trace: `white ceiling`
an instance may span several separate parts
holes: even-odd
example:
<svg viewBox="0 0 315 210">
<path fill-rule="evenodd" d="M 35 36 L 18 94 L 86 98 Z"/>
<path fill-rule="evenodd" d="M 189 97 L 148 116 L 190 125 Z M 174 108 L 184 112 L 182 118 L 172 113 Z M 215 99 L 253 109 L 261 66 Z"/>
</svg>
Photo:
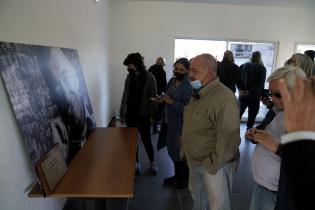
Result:
<svg viewBox="0 0 315 210">
<path fill-rule="evenodd" d="M 307 7 L 305 8 L 311 7 L 315 7 L 315 0 L 128 0 L 131 1 L 151 1 L 172 2 L 180 2 L 201 3 L 207 3 L 224 4 L 245 5 L 267 6 L 271 6 L 292 7 Z"/>
</svg>

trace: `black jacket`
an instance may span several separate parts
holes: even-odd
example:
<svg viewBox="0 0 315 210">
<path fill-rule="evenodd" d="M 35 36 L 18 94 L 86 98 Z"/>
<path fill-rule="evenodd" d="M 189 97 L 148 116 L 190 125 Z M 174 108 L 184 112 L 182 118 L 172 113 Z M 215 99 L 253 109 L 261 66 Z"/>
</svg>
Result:
<svg viewBox="0 0 315 210">
<path fill-rule="evenodd" d="M 240 67 L 240 71 L 241 77 L 237 84 L 237 88 L 240 90 L 245 90 L 249 91 L 250 95 L 246 96 L 247 98 L 256 99 L 260 97 L 261 96 L 264 85 L 266 78 L 266 69 L 263 64 L 250 63 L 252 62 L 248 62 L 246 63 L 241 65 Z"/>
<path fill-rule="evenodd" d="M 157 94 L 160 95 L 163 93 L 161 92 L 165 92 L 166 88 L 167 81 L 166 78 L 166 74 L 162 66 L 158 65 L 159 64 L 154 64 L 147 70 L 152 73 L 155 78 L 157 87 Z"/>
<path fill-rule="evenodd" d="M 301 210 L 307 210 L 314 209 L 315 185 L 315 141 L 309 140 L 299 140 L 292 143 L 289 143 L 282 146 L 282 162 L 284 165 L 285 172 L 288 182 L 289 187 L 291 191 L 293 199 L 296 209 Z"/>
<path fill-rule="evenodd" d="M 149 116 L 153 118 L 155 114 L 156 108 L 156 103 L 150 99 L 153 97 L 156 97 L 156 85 L 154 77 L 151 73 L 145 70 L 143 73 L 144 79 L 144 83 L 142 89 L 142 94 L 141 98 L 142 100 L 139 108 L 137 108 L 138 113 L 134 113 L 140 117 L 143 116 Z M 128 104 L 129 100 L 133 100 L 133 98 L 130 98 L 131 85 L 131 77 L 134 77 L 129 73 L 126 78 L 125 83 L 120 109 L 120 117 L 125 119 L 125 115 L 128 108 Z"/>
<path fill-rule="evenodd" d="M 240 74 L 239 67 L 235 64 L 225 59 L 223 59 L 222 62 L 218 62 L 217 72 L 219 77 L 220 81 L 221 82 L 235 93 L 236 89 L 236 87 L 235 87 L 237 83 L 240 78 Z"/>
</svg>

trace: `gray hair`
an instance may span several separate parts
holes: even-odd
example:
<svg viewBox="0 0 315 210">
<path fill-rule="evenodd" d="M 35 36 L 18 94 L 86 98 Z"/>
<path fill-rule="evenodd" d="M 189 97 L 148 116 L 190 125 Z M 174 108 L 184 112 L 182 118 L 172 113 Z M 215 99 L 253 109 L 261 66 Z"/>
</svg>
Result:
<svg viewBox="0 0 315 210">
<path fill-rule="evenodd" d="M 295 66 L 301 68 L 305 73 L 307 77 L 307 78 L 311 78 L 309 77 L 314 76 L 314 67 L 315 69 L 314 63 L 310 58 L 310 57 L 304 54 L 300 53 L 296 53 L 292 55 L 291 60 L 293 60 L 295 61 L 295 65 L 293 64 Z"/>
<path fill-rule="evenodd" d="M 296 77 L 298 76 L 304 79 L 306 78 L 306 74 L 305 73 L 302 69 L 292 66 L 285 66 L 275 70 L 268 78 L 268 82 L 272 81 L 273 80 L 284 79 L 287 85 L 288 89 L 294 88 L 295 86 Z"/>
</svg>

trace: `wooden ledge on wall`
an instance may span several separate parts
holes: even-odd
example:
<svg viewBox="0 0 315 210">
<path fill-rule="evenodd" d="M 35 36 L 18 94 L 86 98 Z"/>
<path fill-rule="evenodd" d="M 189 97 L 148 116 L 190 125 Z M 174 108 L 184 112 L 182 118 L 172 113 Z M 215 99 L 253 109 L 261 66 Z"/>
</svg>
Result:
<svg viewBox="0 0 315 210">
<path fill-rule="evenodd" d="M 48 196 L 50 197 L 71 198 L 104 198 L 117 197 L 126 198 L 133 197 L 134 175 L 136 156 L 137 128 L 96 128 L 89 137 L 84 145 L 69 165 L 68 170 L 64 176 L 59 182 L 54 189 Z M 44 197 L 40 185 L 37 183 L 29 193 L 27 197 Z"/>
</svg>

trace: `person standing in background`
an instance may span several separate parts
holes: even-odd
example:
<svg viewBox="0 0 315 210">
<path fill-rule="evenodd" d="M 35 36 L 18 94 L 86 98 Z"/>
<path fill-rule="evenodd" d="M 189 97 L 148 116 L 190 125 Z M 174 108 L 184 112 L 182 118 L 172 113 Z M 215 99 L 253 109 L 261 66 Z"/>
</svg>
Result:
<svg viewBox="0 0 315 210">
<path fill-rule="evenodd" d="M 125 83 L 123 95 L 121 103 L 120 112 L 121 123 L 126 123 L 127 127 L 137 127 L 139 131 L 140 135 L 149 159 L 151 163 L 151 167 L 152 175 L 156 175 L 158 170 L 154 156 L 154 152 L 152 144 L 151 139 L 150 127 L 153 121 L 156 105 L 151 99 L 152 97 L 156 97 L 156 85 L 154 77 L 151 73 L 147 71 L 140 53 L 130 53 L 126 58 L 123 63 L 127 68 L 128 74 Z M 140 164 L 138 160 L 138 148 L 137 146 L 136 169 L 136 176 L 141 174 L 140 168 Z"/>
<path fill-rule="evenodd" d="M 233 52 L 229 50 L 228 50 L 224 52 L 224 56 L 222 61 L 220 62 L 218 62 L 218 75 L 221 83 L 222 83 L 230 89 L 235 93 L 236 91 L 236 85 L 240 77 L 239 67 L 234 63 L 234 59 Z"/>
<path fill-rule="evenodd" d="M 165 66 L 165 59 L 162 57 L 158 57 L 156 60 L 156 64 L 152 65 L 148 70 L 151 74 L 152 73 L 155 78 L 156 82 L 157 90 L 157 95 L 160 96 L 164 93 L 165 93 L 166 89 L 167 80 L 166 79 L 166 73 L 163 67 Z M 158 125 L 161 120 L 164 108 L 164 104 L 162 102 L 161 104 L 157 104 L 157 110 L 155 116 L 155 121 L 153 127 L 153 133 L 157 133 L 158 131 Z"/>
<path fill-rule="evenodd" d="M 157 90 L 157 95 L 161 96 L 163 92 L 164 93 L 166 89 L 167 80 L 166 79 L 166 73 L 163 67 L 165 66 L 165 59 L 162 57 L 158 57 L 156 60 L 156 64 L 152 65 L 148 70 L 151 74 L 152 73 L 155 78 L 156 82 Z"/>
<path fill-rule="evenodd" d="M 262 93 L 264 86 L 266 78 L 266 69 L 262 62 L 262 57 L 260 51 L 256 51 L 252 53 L 251 59 L 249 62 L 245 63 L 240 66 L 240 71 L 241 77 L 237 84 L 237 88 L 239 89 L 239 93 L 240 115 L 240 119 L 248 106 L 248 113 L 247 130 L 253 127 L 257 115 L 259 110 L 260 102 L 260 97 Z"/>
<path fill-rule="evenodd" d="M 315 51 L 313 50 L 307 50 L 303 53 L 306 55 L 310 57 L 312 61 L 314 61 L 315 55 Z"/>
</svg>

